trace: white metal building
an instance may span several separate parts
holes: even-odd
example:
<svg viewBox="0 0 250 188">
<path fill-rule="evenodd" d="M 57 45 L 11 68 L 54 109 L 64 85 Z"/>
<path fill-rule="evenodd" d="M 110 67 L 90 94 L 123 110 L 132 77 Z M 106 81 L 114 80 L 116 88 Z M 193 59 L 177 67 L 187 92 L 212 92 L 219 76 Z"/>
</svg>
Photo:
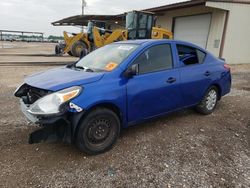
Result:
<svg viewBox="0 0 250 188">
<path fill-rule="evenodd" d="M 155 12 L 158 17 L 156 25 L 172 30 L 175 39 L 183 40 L 191 42 L 205 48 L 216 56 L 221 57 L 226 59 L 227 63 L 234 64 L 250 63 L 250 0 L 194 0 L 147 9 L 147 11 Z"/>
</svg>

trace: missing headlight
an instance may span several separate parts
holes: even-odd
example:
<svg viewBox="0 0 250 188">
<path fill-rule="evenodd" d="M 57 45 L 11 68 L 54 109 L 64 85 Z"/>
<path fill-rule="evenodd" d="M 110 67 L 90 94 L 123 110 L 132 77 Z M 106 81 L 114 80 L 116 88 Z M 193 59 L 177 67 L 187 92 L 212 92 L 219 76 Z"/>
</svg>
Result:
<svg viewBox="0 0 250 188">
<path fill-rule="evenodd" d="M 50 91 L 33 87 L 27 84 L 23 84 L 15 91 L 14 96 L 22 98 L 25 104 L 32 104 L 39 99 L 52 92 Z"/>
</svg>

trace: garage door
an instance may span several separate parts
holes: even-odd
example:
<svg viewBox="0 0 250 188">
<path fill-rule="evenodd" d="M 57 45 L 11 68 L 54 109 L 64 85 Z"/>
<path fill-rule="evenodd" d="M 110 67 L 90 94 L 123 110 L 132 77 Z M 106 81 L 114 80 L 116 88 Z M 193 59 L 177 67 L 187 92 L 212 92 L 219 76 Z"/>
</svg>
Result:
<svg viewBox="0 0 250 188">
<path fill-rule="evenodd" d="M 181 17 L 175 18 L 174 34 L 174 38 L 178 40 L 182 40 L 186 41 L 191 42 L 200 46 L 204 48 L 206 48 L 207 41 L 209 32 L 211 18 L 211 14 L 204 14 L 202 15 L 191 16 Z"/>
</svg>

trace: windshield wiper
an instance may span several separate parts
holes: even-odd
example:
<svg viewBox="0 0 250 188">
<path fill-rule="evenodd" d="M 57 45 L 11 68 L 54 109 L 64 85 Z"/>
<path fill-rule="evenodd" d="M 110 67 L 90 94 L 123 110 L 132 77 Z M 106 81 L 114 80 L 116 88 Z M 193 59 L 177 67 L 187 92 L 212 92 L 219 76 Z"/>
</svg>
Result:
<svg viewBox="0 0 250 188">
<path fill-rule="evenodd" d="M 77 66 L 73 66 L 77 69 L 80 69 L 85 71 L 86 72 L 96 72 L 92 69 L 87 67 Z"/>
<path fill-rule="evenodd" d="M 84 67 L 86 68 L 83 69 L 87 72 L 94 72 L 94 70 L 89 68 Z"/>
<path fill-rule="evenodd" d="M 85 68 L 81 66 L 73 66 L 77 69 L 81 69 L 84 70 Z"/>
</svg>

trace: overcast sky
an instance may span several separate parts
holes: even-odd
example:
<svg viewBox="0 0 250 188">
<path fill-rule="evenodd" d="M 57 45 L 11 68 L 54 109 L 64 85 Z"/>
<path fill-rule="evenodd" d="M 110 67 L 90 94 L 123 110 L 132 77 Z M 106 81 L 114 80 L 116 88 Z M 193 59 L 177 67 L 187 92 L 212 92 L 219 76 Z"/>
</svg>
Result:
<svg viewBox="0 0 250 188">
<path fill-rule="evenodd" d="M 46 36 L 51 35 L 62 35 L 62 31 L 75 32 L 79 32 L 81 29 L 74 27 L 62 27 L 58 26 L 56 27 L 51 25 L 51 22 L 67 17 L 81 14 L 81 0 L 0 0 L 0 29 L 11 30 L 18 30 L 33 31 L 44 32 Z M 116 14 L 131 10 L 137 10 L 179 2 L 184 0 L 129 0 L 125 1 L 117 0 L 87 0 L 87 6 L 85 9 L 85 14 Z"/>
</svg>

